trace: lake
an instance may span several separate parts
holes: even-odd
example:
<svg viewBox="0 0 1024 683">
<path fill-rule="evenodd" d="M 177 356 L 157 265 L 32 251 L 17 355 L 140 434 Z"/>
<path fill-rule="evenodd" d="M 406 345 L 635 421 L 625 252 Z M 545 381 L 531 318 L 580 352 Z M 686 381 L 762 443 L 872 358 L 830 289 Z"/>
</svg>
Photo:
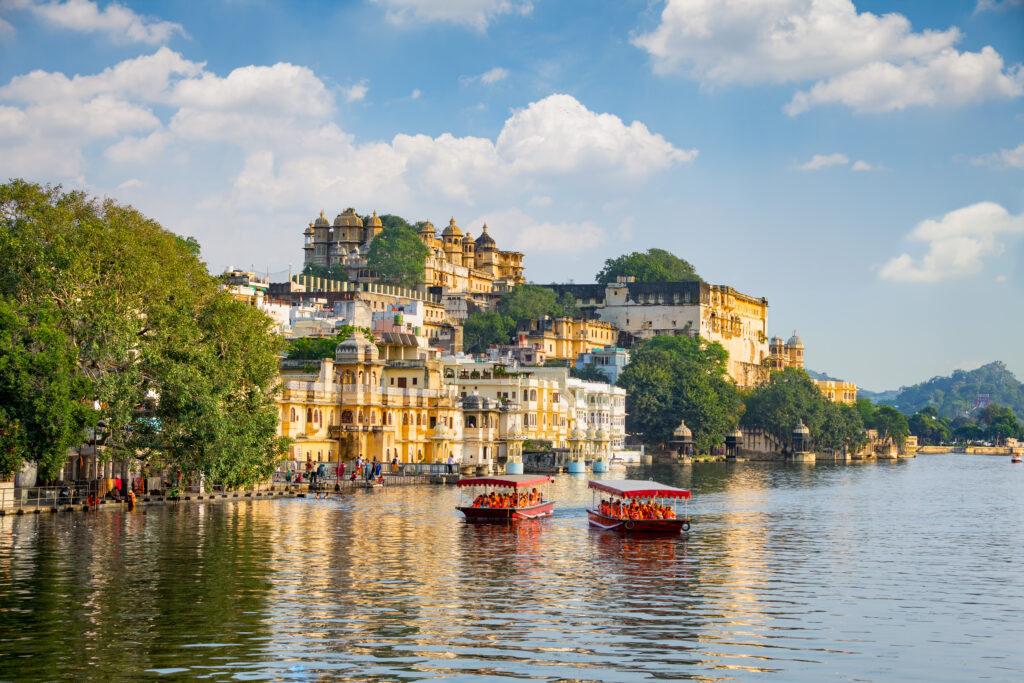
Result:
<svg viewBox="0 0 1024 683">
<path fill-rule="evenodd" d="M 592 500 L 586 476 L 559 475 L 551 490 L 558 504 L 553 518 L 506 527 L 465 524 L 454 508 L 461 494 L 453 487 L 423 486 L 352 492 L 340 498 L 265 500 L 155 507 L 133 513 L 101 512 L 0 518 L 0 681 L 75 678 L 195 678 L 214 680 L 492 680 L 507 679 L 633 681 L 664 679 L 816 681 L 1024 680 L 1024 468 L 1003 457 L 944 454 L 904 461 L 845 465 L 704 464 L 630 469 L 628 475 L 691 488 L 693 529 L 678 538 L 639 538 L 588 529 L 585 510 Z"/>
</svg>

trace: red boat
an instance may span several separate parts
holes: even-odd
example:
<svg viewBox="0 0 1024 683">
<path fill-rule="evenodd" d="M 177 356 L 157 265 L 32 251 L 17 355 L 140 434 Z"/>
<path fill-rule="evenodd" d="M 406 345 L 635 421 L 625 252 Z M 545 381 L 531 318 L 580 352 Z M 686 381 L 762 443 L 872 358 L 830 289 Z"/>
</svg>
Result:
<svg viewBox="0 0 1024 683">
<path fill-rule="evenodd" d="M 546 517 L 553 514 L 554 502 L 536 488 L 546 486 L 554 478 L 548 475 L 499 475 L 487 477 L 461 479 L 456 483 L 459 488 L 477 487 L 481 492 L 470 490 L 478 495 L 456 507 L 466 516 L 467 521 L 499 523 Z"/>
<path fill-rule="evenodd" d="M 1021 454 L 1015 453 L 1011 455 L 1011 463 L 1021 463 L 1022 459 Z"/>
<path fill-rule="evenodd" d="M 686 502 L 691 496 L 690 491 L 650 481 L 636 480 L 602 480 L 589 482 L 589 488 L 611 495 L 609 499 L 595 500 L 591 508 L 587 510 L 590 525 L 600 529 L 639 533 L 679 533 L 690 529 L 690 521 L 686 509 Z M 681 498 L 684 502 L 683 514 L 679 516 L 675 504 Z"/>
</svg>

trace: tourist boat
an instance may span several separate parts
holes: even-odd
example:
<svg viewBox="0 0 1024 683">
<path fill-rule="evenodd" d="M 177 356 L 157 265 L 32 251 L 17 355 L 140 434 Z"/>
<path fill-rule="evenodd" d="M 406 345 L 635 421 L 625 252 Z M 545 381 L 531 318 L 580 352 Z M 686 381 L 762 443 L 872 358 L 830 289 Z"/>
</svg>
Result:
<svg viewBox="0 0 1024 683">
<path fill-rule="evenodd" d="M 486 477 L 459 479 L 457 486 L 470 494 L 468 500 L 463 500 L 457 508 L 465 515 L 467 521 L 484 522 L 506 522 L 547 517 L 553 514 L 554 502 L 550 500 L 543 488 L 538 491 L 541 499 L 538 503 L 521 507 L 487 507 L 473 504 L 476 500 L 491 493 L 506 494 L 532 493 L 538 487 L 545 487 L 554 479 L 549 475 L 519 474 L 515 475 L 498 475 Z"/>
<path fill-rule="evenodd" d="M 1022 459 L 1021 454 L 1017 453 L 1013 453 L 1011 457 L 1011 463 L 1021 463 Z"/>
<path fill-rule="evenodd" d="M 686 502 L 691 496 L 690 491 L 650 481 L 636 480 L 602 480 L 589 482 L 589 487 L 595 491 L 592 507 L 587 511 L 590 525 L 600 529 L 630 532 L 663 533 L 677 533 L 690 530 L 690 521 L 686 508 Z M 611 506 L 627 506 L 634 501 L 660 505 L 670 509 L 668 518 L 652 518 L 640 519 L 629 517 L 624 512 L 614 513 Z M 682 515 L 676 510 L 676 502 L 681 499 L 685 502 Z M 598 501 L 596 492 L 610 494 L 611 499 Z"/>
</svg>

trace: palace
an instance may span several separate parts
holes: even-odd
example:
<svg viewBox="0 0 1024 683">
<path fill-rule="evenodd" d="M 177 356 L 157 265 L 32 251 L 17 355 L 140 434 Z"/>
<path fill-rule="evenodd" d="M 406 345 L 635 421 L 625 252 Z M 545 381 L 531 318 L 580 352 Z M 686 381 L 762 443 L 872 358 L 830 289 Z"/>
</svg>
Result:
<svg viewBox="0 0 1024 683">
<path fill-rule="evenodd" d="M 786 368 L 804 369 L 804 343 L 794 330 L 793 335 L 785 342 L 777 335 L 773 336 L 769 343 L 769 365 L 772 370 L 782 370 Z M 840 380 L 827 380 L 811 379 L 829 401 L 851 404 L 856 402 L 858 389 L 854 383 Z"/>
<path fill-rule="evenodd" d="M 439 287 L 443 293 L 463 293 L 471 295 L 485 295 L 506 290 L 524 281 L 522 252 L 500 251 L 484 223 L 480 236 L 474 239 L 469 233 L 464 234 L 452 218 L 439 237 L 429 220 L 418 227 L 418 235 L 430 251 L 425 263 L 425 287 Z M 367 282 L 375 279 L 366 262 L 371 241 L 385 229 L 376 212 L 365 221 L 352 209 L 347 209 L 330 222 L 322 212 L 304 231 L 304 263 L 320 266 L 342 265 L 350 282 Z"/>
</svg>

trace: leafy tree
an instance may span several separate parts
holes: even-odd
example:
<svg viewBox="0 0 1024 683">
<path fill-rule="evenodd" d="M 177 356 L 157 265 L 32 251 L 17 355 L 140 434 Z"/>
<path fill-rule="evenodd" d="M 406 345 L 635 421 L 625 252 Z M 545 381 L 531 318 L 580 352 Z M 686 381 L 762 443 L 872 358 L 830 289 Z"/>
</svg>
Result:
<svg viewBox="0 0 1024 683">
<path fill-rule="evenodd" d="M 219 292 L 218 283 L 199 259 L 193 244 L 167 231 L 132 208 L 118 205 L 111 200 L 95 201 L 82 194 L 16 180 L 0 187 L 0 297 L 36 317 L 44 308 L 52 313 L 53 327 L 62 333 L 74 351 L 73 381 L 88 388 L 87 407 L 97 402 L 101 407 L 97 414 L 86 415 L 86 421 L 102 421 L 105 431 L 105 457 L 159 457 L 165 464 L 192 458 L 170 441 L 175 394 L 208 402 L 210 392 L 223 392 L 221 419 L 232 421 L 241 436 L 231 443 L 241 451 L 221 464 L 209 459 L 198 461 L 208 475 L 222 472 L 218 468 L 246 458 L 266 458 L 264 426 L 257 429 L 246 413 L 273 425 L 278 413 L 272 399 L 277 384 L 265 375 L 243 372 L 237 363 L 274 368 L 277 354 L 275 338 L 250 322 L 250 318 L 270 324 L 263 314 Z M 219 319 L 252 333 L 246 337 L 207 327 Z M 204 393 L 202 383 L 217 381 L 217 386 Z"/>
<path fill-rule="evenodd" d="M 348 276 L 346 270 L 342 265 L 337 263 L 326 266 L 317 265 L 312 263 L 307 263 L 303 269 L 302 274 L 310 276 L 338 281 L 347 281 Z"/>
<path fill-rule="evenodd" d="M 32 312 L 26 311 L 8 301 L 0 300 L 0 475 L 9 475 L 17 471 L 25 460 L 36 463 L 42 478 L 48 480 L 55 477 L 65 462 L 67 450 L 81 442 L 82 430 L 91 417 L 86 401 L 89 394 L 88 382 L 76 370 L 76 351 L 67 338 L 54 324 L 52 317 L 45 306 Z"/>
<path fill-rule="evenodd" d="M 608 383 L 610 382 L 609 376 L 599 367 L 593 364 L 589 364 L 582 368 L 578 368 L 574 366 L 570 367 L 570 376 L 576 378 L 589 381 Z"/>
<path fill-rule="evenodd" d="M 351 336 L 356 328 L 348 325 L 344 325 L 339 328 L 338 334 L 330 337 L 303 337 L 292 340 L 287 343 L 286 355 L 287 359 L 316 360 L 334 357 L 337 345 Z M 372 332 L 364 329 L 364 333 L 368 333 L 372 338 Z"/>
<path fill-rule="evenodd" d="M 519 325 L 528 320 L 541 318 L 545 316 L 558 317 L 578 317 L 579 311 L 572 295 L 566 292 L 559 298 L 554 291 L 542 286 L 524 283 L 516 286 L 508 293 L 503 296 L 497 308 L 499 312 L 510 317 Z"/>
<path fill-rule="evenodd" d="M 653 248 L 644 253 L 635 252 L 606 260 L 603 268 L 596 276 L 597 283 L 604 284 L 616 281 L 617 276 L 634 276 L 637 282 L 667 282 L 700 281 L 701 279 L 691 264 L 665 250 Z"/>
<path fill-rule="evenodd" d="M 423 283 L 425 275 L 425 261 L 429 254 L 429 249 L 419 238 L 415 231 L 409 226 L 396 225 L 385 229 L 371 242 L 367 257 L 368 267 L 379 275 L 385 282 L 406 287 L 415 287 Z"/>
<path fill-rule="evenodd" d="M 744 399 L 745 409 L 741 422 L 748 427 L 759 429 L 772 436 L 784 447 L 789 448 L 792 444 L 792 431 L 802 421 L 810 432 L 812 447 L 823 449 L 838 450 L 844 446 L 852 450 L 860 449 L 864 442 L 861 406 L 840 406 L 829 401 L 803 370 L 794 367 L 771 373 L 768 383 L 751 390 Z"/>
<path fill-rule="evenodd" d="M 881 439 L 891 438 L 901 448 L 910 432 L 909 425 L 905 416 L 892 406 L 882 405 L 876 411 L 874 423 Z"/>
<path fill-rule="evenodd" d="M 876 429 L 875 425 L 876 407 L 868 398 L 858 398 L 855 403 L 855 407 L 861 418 L 865 429 Z"/>
<path fill-rule="evenodd" d="M 1019 438 L 1023 436 L 1021 427 L 1014 414 L 1009 408 L 992 403 L 979 410 L 977 416 L 977 423 L 989 440 L 995 443 L 1001 443 L 1010 438 Z"/>
<path fill-rule="evenodd" d="M 494 311 L 474 313 L 465 321 L 463 333 L 463 347 L 470 352 L 482 352 L 493 344 L 500 345 L 511 343 L 515 332 L 515 321 L 510 317 Z"/>
<path fill-rule="evenodd" d="M 723 442 L 725 434 L 735 427 L 740 407 L 738 394 L 726 371 L 728 354 L 720 344 L 700 339 L 681 337 L 657 337 L 637 343 L 633 348 L 630 362 L 619 377 L 618 385 L 627 390 L 627 431 L 641 435 L 650 442 L 666 443 L 681 420 L 685 420 L 692 431 L 695 445 L 699 450 L 707 450 Z"/>
<path fill-rule="evenodd" d="M 911 434 L 917 436 L 921 445 L 938 445 L 952 442 L 952 434 L 948 418 L 937 418 L 934 406 L 927 406 L 923 410 L 908 419 L 908 424 Z"/>
</svg>

